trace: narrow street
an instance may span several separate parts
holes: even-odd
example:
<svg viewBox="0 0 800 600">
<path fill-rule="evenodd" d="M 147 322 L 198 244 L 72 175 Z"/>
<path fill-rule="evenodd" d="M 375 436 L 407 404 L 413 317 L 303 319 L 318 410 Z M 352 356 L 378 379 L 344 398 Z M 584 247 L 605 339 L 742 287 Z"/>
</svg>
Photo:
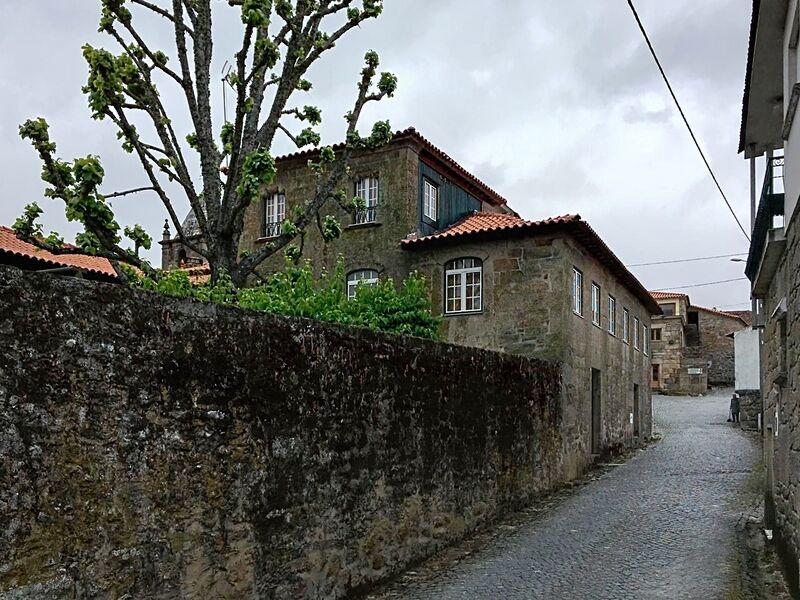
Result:
<svg viewBox="0 0 800 600">
<path fill-rule="evenodd" d="M 524 598 L 601 600 L 684 599 L 728 599 L 736 569 L 735 526 L 751 497 L 744 493 L 759 453 L 754 440 L 727 422 L 729 395 L 726 390 L 705 398 L 653 396 L 656 427 L 663 440 L 574 494 L 540 518 L 516 528 L 453 567 L 426 581 L 401 580 L 386 592 L 385 598 L 424 599 Z"/>
</svg>

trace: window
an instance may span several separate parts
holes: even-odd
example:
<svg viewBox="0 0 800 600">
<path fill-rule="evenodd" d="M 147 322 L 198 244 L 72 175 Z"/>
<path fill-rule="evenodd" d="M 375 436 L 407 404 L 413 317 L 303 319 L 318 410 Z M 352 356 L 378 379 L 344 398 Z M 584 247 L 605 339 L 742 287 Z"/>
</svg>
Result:
<svg viewBox="0 0 800 600">
<path fill-rule="evenodd" d="M 608 298 L 608 332 L 612 335 L 616 336 L 617 331 L 616 322 L 616 300 L 613 296 L 609 295 Z"/>
<path fill-rule="evenodd" d="M 482 260 L 475 258 L 464 258 L 451 261 L 446 264 L 445 275 L 445 314 L 470 312 L 480 312 L 482 308 Z"/>
<path fill-rule="evenodd" d="M 628 308 L 623 308 L 623 343 L 630 343 L 630 316 Z"/>
<path fill-rule="evenodd" d="M 639 319 L 635 317 L 633 321 L 633 344 L 634 348 L 638 350 L 640 346 L 640 323 Z"/>
<path fill-rule="evenodd" d="M 347 277 L 347 296 L 350 301 L 355 298 L 359 284 L 371 287 L 377 285 L 379 280 L 379 275 L 377 271 L 368 269 L 351 272 Z"/>
<path fill-rule="evenodd" d="M 676 313 L 676 303 L 668 303 L 664 304 L 660 305 L 664 316 L 674 316 Z"/>
<path fill-rule="evenodd" d="M 355 184 L 355 196 L 364 199 L 365 203 L 365 209 L 356 211 L 354 218 L 354 224 L 373 223 L 377 221 L 378 190 L 379 182 L 378 177 L 368 177 L 357 180 Z"/>
<path fill-rule="evenodd" d="M 601 288 L 597 284 L 593 282 L 591 290 L 592 321 L 594 325 L 600 326 L 601 320 L 601 308 L 600 303 Z"/>
<path fill-rule="evenodd" d="M 655 382 L 659 382 L 660 380 L 660 364 L 653 364 L 652 367 L 652 381 Z"/>
<path fill-rule="evenodd" d="M 438 220 L 439 191 L 438 187 L 425 178 L 423 181 L 423 213 L 424 217 L 434 222 Z"/>
<path fill-rule="evenodd" d="M 285 210 L 286 206 L 285 195 L 280 193 L 275 193 L 267 196 L 265 204 L 265 228 L 264 237 L 275 237 L 281 234 L 281 226 L 285 218 Z"/>
<path fill-rule="evenodd" d="M 572 291 L 573 303 L 573 310 L 577 315 L 583 316 L 583 273 L 576 268 L 573 268 L 573 287 Z"/>
<path fill-rule="evenodd" d="M 648 354 L 649 346 L 649 341 L 648 328 L 646 325 L 642 325 L 642 344 L 643 352 L 646 356 Z"/>
<path fill-rule="evenodd" d="M 652 328 L 651 331 L 651 340 L 654 341 L 661 341 L 662 337 L 662 332 L 661 328 Z"/>
</svg>

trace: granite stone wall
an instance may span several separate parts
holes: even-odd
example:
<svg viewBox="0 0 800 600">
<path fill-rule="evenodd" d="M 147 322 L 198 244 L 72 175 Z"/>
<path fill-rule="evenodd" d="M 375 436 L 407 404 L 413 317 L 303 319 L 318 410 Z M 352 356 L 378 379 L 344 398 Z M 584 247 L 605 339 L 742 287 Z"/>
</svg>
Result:
<svg viewBox="0 0 800 600">
<path fill-rule="evenodd" d="M 108 598 L 340 598 L 367 587 L 563 481 L 579 445 L 562 432 L 563 408 L 560 365 L 516 356 L 265 315 L 127 290 L 122 287 L 0 267 L 0 538 L 0 599 Z"/>
<path fill-rule="evenodd" d="M 748 326 L 739 319 L 731 316 L 717 314 L 706 310 L 698 309 L 700 338 L 702 353 L 711 364 L 708 368 L 708 383 L 713 386 L 733 386 L 735 381 L 735 371 L 734 367 L 735 355 L 735 343 L 731 334 Z"/>
<path fill-rule="evenodd" d="M 774 485 L 768 492 L 766 505 L 769 513 L 774 510 L 776 540 L 791 584 L 796 593 L 800 594 L 800 224 L 800 215 L 795 214 L 789 223 L 785 253 L 764 302 L 765 328 L 762 337 L 762 384 L 765 436 L 772 435 L 771 440 L 765 440 L 765 452 L 773 451 L 764 458 L 768 468 L 772 468 L 771 479 Z M 785 311 L 781 308 L 785 299 Z"/>
</svg>

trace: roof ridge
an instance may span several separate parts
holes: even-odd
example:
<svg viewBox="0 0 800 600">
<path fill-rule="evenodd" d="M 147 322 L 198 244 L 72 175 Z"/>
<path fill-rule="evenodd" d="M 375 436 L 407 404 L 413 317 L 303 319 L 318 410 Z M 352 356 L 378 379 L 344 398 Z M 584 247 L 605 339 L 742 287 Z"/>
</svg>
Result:
<svg viewBox="0 0 800 600">
<path fill-rule="evenodd" d="M 472 182 L 498 205 L 508 205 L 507 199 L 501 195 L 478 177 L 466 169 L 455 159 L 428 140 L 415 127 L 411 126 L 404 129 L 395 131 L 392 135 L 391 143 L 406 137 L 413 138 L 423 145 L 428 151 L 441 161 L 450 165 L 459 174 Z M 319 152 L 321 148 L 314 148 L 290 153 L 275 157 L 275 161 L 291 160 L 313 156 Z M 345 142 L 339 142 L 330 146 L 335 150 L 344 148 Z"/>
</svg>

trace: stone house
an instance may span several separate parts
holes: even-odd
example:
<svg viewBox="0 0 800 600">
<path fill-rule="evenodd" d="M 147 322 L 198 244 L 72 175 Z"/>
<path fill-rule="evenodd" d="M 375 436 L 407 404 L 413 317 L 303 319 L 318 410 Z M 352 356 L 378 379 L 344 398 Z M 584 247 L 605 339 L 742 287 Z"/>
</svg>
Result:
<svg viewBox="0 0 800 600">
<path fill-rule="evenodd" d="M 523 220 L 509 207 L 506 200 L 413 130 L 398 132 L 391 143 L 377 151 L 355 154 L 345 191 L 366 199 L 366 211 L 352 215 L 336 207 L 329 210 L 346 224 L 340 238 L 325 245 L 320 232 L 312 227 L 306 232 L 302 252 L 317 269 L 332 269 L 340 255 L 344 257 L 348 290 L 353 293 L 359 281 L 368 285 L 384 277 L 399 281 L 418 270 L 429 281 L 433 310 L 443 316 L 443 335 L 449 342 L 562 362 L 566 412 L 564 419 L 570 443 L 584 447 L 583 458 L 563 468 L 576 476 L 595 453 L 632 444 L 651 435 L 649 335 L 651 314 L 660 312 L 655 301 L 588 224 L 576 214 L 538 221 Z M 275 235 L 294 204 L 311 195 L 315 181 L 306 164 L 314 152 L 300 152 L 277 160 L 278 176 L 261 201 L 247 212 L 240 248 L 251 252 Z M 181 247 L 177 240 L 163 240 L 165 268 L 176 266 Z M 261 266 L 265 274 L 284 267 L 284 256 L 276 255 Z"/>
<path fill-rule="evenodd" d="M 766 471 L 765 526 L 772 529 L 793 591 L 800 595 L 800 200 L 800 129 L 793 126 L 800 97 L 800 8 L 797 0 L 777 0 L 770 2 L 754 0 L 745 81 L 739 151 L 750 161 L 752 221 L 751 245 L 745 272 L 752 284 L 752 294 L 758 308 L 755 324 L 761 331 L 761 388 L 764 458 Z M 758 171 L 764 172 L 763 181 L 757 180 Z M 775 151 L 781 149 L 784 155 L 776 156 Z"/>
<path fill-rule="evenodd" d="M 651 331 L 652 365 L 651 385 L 653 390 L 669 394 L 685 394 L 696 395 L 705 394 L 709 386 L 733 386 L 735 381 L 735 346 L 732 334 L 749 326 L 743 316 L 700 306 L 692 305 L 688 295 L 675 292 L 650 292 L 664 314 L 653 318 Z"/>
</svg>

